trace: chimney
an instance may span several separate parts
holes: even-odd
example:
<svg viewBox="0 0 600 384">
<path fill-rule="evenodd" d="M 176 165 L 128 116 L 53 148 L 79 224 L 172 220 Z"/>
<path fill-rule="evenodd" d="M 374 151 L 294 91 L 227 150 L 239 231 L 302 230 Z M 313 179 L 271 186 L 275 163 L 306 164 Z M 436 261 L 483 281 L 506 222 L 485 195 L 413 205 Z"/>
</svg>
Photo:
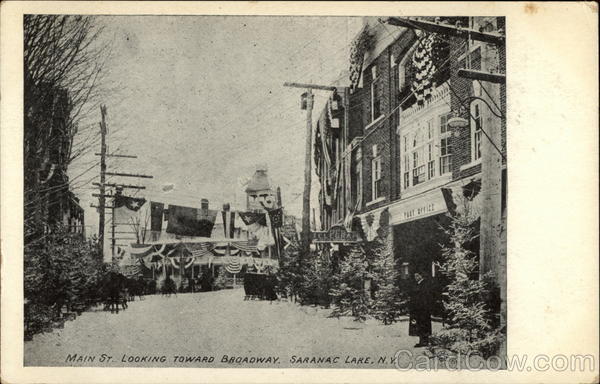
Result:
<svg viewBox="0 0 600 384">
<path fill-rule="evenodd" d="M 204 199 L 201 199 L 201 209 L 207 211 L 208 211 L 209 207 L 209 201 L 210 200 L 202 198 Z"/>
</svg>

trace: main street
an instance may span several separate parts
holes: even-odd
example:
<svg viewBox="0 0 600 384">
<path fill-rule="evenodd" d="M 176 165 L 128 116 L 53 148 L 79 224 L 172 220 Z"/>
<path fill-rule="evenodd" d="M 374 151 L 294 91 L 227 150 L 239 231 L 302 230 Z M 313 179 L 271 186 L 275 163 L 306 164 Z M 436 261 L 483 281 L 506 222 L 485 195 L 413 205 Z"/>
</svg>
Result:
<svg viewBox="0 0 600 384">
<path fill-rule="evenodd" d="M 423 354 L 424 348 L 412 349 L 418 338 L 408 336 L 408 321 L 402 321 L 393 325 L 385 326 L 373 320 L 362 323 L 355 322 L 350 318 L 329 318 L 329 310 L 303 306 L 291 302 L 243 301 L 243 289 L 186 294 L 168 297 L 156 295 L 129 303 L 129 308 L 116 314 L 96 309 L 85 313 L 50 333 L 35 335 L 32 341 L 25 342 L 25 366 L 124 366 L 239 367 L 279 367 L 395 368 L 391 360 L 398 350 L 409 350 L 416 355 Z"/>
</svg>

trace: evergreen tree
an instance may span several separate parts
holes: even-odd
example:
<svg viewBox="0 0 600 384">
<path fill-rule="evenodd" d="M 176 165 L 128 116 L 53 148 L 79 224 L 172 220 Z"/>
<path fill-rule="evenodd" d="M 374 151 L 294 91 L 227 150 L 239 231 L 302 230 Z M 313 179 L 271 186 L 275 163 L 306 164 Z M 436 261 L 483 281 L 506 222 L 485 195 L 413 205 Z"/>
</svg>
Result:
<svg viewBox="0 0 600 384">
<path fill-rule="evenodd" d="M 380 227 L 378 230 L 378 235 L 374 241 L 366 244 L 366 252 L 370 265 L 371 275 L 373 279 L 372 284 L 372 292 L 371 296 L 373 300 L 371 310 L 371 314 L 386 325 L 394 323 L 400 316 L 406 312 L 406 305 L 407 301 L 405 295 L 399 287 L 400 277 L 397 268 L 389 226 L 389 213 L 386 209 L 381 213 L 380 220 Z"/>
<path fill-rule="evenodd" d="M 303 261 L 300 277 L 300 294 L 303 304 L 318 305 L 329 307 L 331 300 L 329 292 L 333 284 L 331 256 L 328 250 L 319 250 L 311 253 L 309 258 Z"/>
<path fill-rule="evenodd" d="M 374 271 L 374 283 L 376 286 L 373 303 L 372 310 L 373 317 L 388 325 L 396 322 L 401 315 L 405 313 L 407 301 L 405 296 L 399 287 L 399 275 L 391 244 L 387 239 L 381 242 L 381 246 L 377 248 L 373 267 Z"/>
<path fill-rule="evenodd" d="M 344 259 L 340 261 L 340 271 L 333 278 L 333 287 L 330 292 L 334 306 L 331 316 L 336 317 L 352 315 L 356 321 L 365 321 L 370 312 L 371 300 L 370 293 L 365 290 L 365 281 L 372 277 L 369 271 L 369 266 L 364 249 L 355 245 Z"/>
<path fill-rule="evenodd" d="M 291 297 L 295 300 L 299 295 L 301 282 L 300 265 L 299 267 L 300 244 L 296 241 L 292 241 L 288 248 L 283 250 L 280 262 L 280 267 L 277 271 L 276 275 L 278 283 L 277 286 L 280 294 Z"/>
<path fill-rule="evenodd" d="M 446 274 L 450 282 L 446 290 L 447 294 L 443 304 L 447 318 L 445 327 L 430 338 L 432 352 L 444 354 L 439 348 L 462 354 L 473 353 L 478 353 L 485 357 L 492 355 L 497 349 L 503 337 L 501 330 L 498 325 L 499 312 L 495 310 L 495 304 L 493 299 L 495 287 L 490 283 L 492 275 L 487 274 L 478 278 L 478 256 L 468 249 L 468 245 L 474 238 L 473 228 L 474 218 L 466 210 L 452 217 L 451 225 L 446 231 L 450 238 L 450 244 L 443 247 L 444 264 L 441 271 Z"/>
<path fill-rule="evenodd" d="M 30 338 L 33 334 L 49 328 L 56 321 L 62 321 L 62 310 L 66 304 L 69 310 L 72 303 L 77 304 L 78 312 L 84 309 L 92 303 L 100 296 L 98 282 L 105 271 L 102 266 L 98 245 L 96 241 L 85 242 L 80 235 L 69 233 L 63 227 L 56 227 L 46 235 L 43 241 L 31 242 L 25 245 L 24 252 L 25 322 L 26 327 L 25 337 Z"/>
</svg>

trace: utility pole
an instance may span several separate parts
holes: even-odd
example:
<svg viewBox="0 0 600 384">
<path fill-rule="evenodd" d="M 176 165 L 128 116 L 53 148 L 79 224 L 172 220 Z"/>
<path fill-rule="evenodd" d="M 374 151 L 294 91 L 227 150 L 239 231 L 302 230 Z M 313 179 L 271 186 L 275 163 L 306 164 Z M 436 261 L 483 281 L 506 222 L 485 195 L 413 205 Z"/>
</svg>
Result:
<svg viewBox="0 0 600 384">
<path fill-rule="evenodd" d="M 115 202 L 113 197 L 112 213 L 111 228 L 111 254 L 113 258 L 115 254 L 115 247 L 116 243 L 115 232 L 116 227 L 115 220 Z M 115 197 L 121 195 L 123 189 L 119 187 L 116 187 L 115 196 L 114 194 Z"/>
<path fill-rule="evenodd" d="M 416 20 L 403 17 L 391 17 L 386 20 L 388 24 L 427 31 L 466 39 L 481 47 L 481 70 L 475 70 L 468 68 L 459 69 L 457 75 L 478 82 L 481 94 L 475 96 L 487 104 L 487 108 L 481 108 L 480 113 L 485 134 L 481 141 L 481 189 L 482 209 L 480 225 L 480 276 L 493 271 L 495 282 L 499 285 L 501 304 L 500 313 L 502 326 L 506 327 L 507 310 L 506 305 L 507 296 L 506 263 L 506 231 L 502 208 L 502 172 L 504 155 L 498 147 L 502 141 L 502 124 L 505 124 L 505 113 L 501 108 L 501 93 L 500 86 L 506 83 L 505 74 L 498 71 L 504 69 L 500 61 L 501 51 L 505 50 L 505 38 L 504 31 L 500 29 L 494 32 L 483 32 L 476 29 L 423 20 Z M 506 342 L 502 342 L 500 356 L 506 356 Z M 474 117 L 469 109 L 469 121 Z M 470 109 L 470 103 L 466 108 Z"/>
<path fill-rule="evenodd" d="M 100 165 L 100 186 L 99 209 L 99 232 L 98 236 L 100 248 L 101 257 L 104 258 L 104 241 L 105 219 L 105 189 L 104 182 L 105 184 L 106 161 L 106 136 L 107 132 L 106 125 L 106 118 L 107 110 L 105 105 L 100 106 L 101 116 L 101 124 L 100 122 L 101 140 Z"/>
<path fill-rule="evenodd" d="M 310 205 L 311 183 L 311 171 L 312 135 L 312 112 L 314 101 L 313 89 L 331 91 L 335 91 L 337 87 L 311 84 L 285 82 L 284 86 L 288 87 L 303 88 L 307 90 L 302 96 L 306 98 L 306 104 L 305 108 L 307 112 L 305 151 L 304 187 L 303 196 L 302 237 L 302 248 L 303 252 L 307 252 L 310 244 Z M 299 264 L 302 265 L 302 251 L 299 258 Z"/>
<path fill-rule="evenodd" d="M 306 110 L 306 128 L 305 151 L 304 189 L 303 192 L 303 206 L 302 229 L 304 235 L 302 238 L 304 250 L 308 250 L 310 241 L 310 204 L 311 184 L 312 182 L 311 177 L 312 173 L 311 166 L 312 140 L 312 113 L 314 97 L 311 89 L 307 89 Z M 300 260 L 301 262 L 303 254 L 301 255 Z"/>
<path fill-rule="evenodd" d="M 494 78 L 500 66 L 499 59 L 501 50 L 505 47 L 501 44 L 480 43 L 481 49 L 481 72 L 459 71 L 458 75 L 479 82 L 481 96 L 488 104 L 488 108 L 481 109 L 481 115 L 487 135 L 481 142 L 481 194 L 483 207 L 480 224 L 480 270 L 482 274 L 490 271 L 494 273 L 494 278 L 499 287 L 501 303 L 500 313 L 502 326 L 506 327 L 507 315 L 506 252 L 506 236 L 506 229 L 504 225 L 502 206 L 502 183 L 503 161 L 502 154 L 494 147 L 501 146 L 502 140 L 502 119 L 494 115 L 492 108 L 501 115 L 505 115 L 504 111 L 500 110 L 501 96 L 500 88 L 504 81 L 498 81 Z M 500 356 L 506 356 L 506 341 L 501 344 Z"/>
<path fill-rule="evenodd" d="M 116 240 L 124 240 L 115 237 L 117 225 L 125 225 L 128 223 L 115 223 L 115 208 L 114 199 L 112 205 L 106 205 L 106 197 L 113 198 L 117 195 L 122 194 L 123 188 L 128 188 L 141 190 L 146 188 L 141 186 L 106 182 L 106 176 L 115 176 L 141 178 L 152 178 L 154 176 L 137 174 L 116 172 L 107 172 L 107 166 L 106 161 L 107 157 L 131 158 L 134 159 L 138 156 L 113 153 L 108 154 L 106 141 L 107 131 L 106 119 L 107 109 L 105 105 L 100 106 L 101 116 L 100 128 L 101 134 L 101 149 L 99 153 L 94 154 L 100 157 L 100 183 L 92 183 L 99 187 L 99 193 L 91 195 L 99 198 L 99 202 L 97 206 L 91 205 L 99 210 L 99 231 L 98 236 L 100 245 L 101 257 L 104 258 L 104 244 L 105 236 L 106 214 L 112 214 L 111 227 L 111 253 L 113 258 L 115 255 Z M 115 194 L 106 194 L 106 187 L 111 187 L 115 188 Z M 106 209 L 110 209 L 110 211 L 106 213 Z"/>
</svg>

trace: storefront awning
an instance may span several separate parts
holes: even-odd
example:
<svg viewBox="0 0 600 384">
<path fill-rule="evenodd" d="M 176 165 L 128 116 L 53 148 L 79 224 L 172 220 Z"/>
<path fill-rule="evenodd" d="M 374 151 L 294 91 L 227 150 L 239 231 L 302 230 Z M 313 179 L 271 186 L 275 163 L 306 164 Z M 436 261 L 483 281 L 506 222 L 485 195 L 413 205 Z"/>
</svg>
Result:
<svg viewBox="0 0 600 384">
<path fill-rule="evenodd" d="M 412 221 L 447 212 L 448 208 L 441 188 L 437 188 L 433 190 L 398 202 L 389 206 L 390 216 L 390 225 L 397 225 Z"/>
</svg>

